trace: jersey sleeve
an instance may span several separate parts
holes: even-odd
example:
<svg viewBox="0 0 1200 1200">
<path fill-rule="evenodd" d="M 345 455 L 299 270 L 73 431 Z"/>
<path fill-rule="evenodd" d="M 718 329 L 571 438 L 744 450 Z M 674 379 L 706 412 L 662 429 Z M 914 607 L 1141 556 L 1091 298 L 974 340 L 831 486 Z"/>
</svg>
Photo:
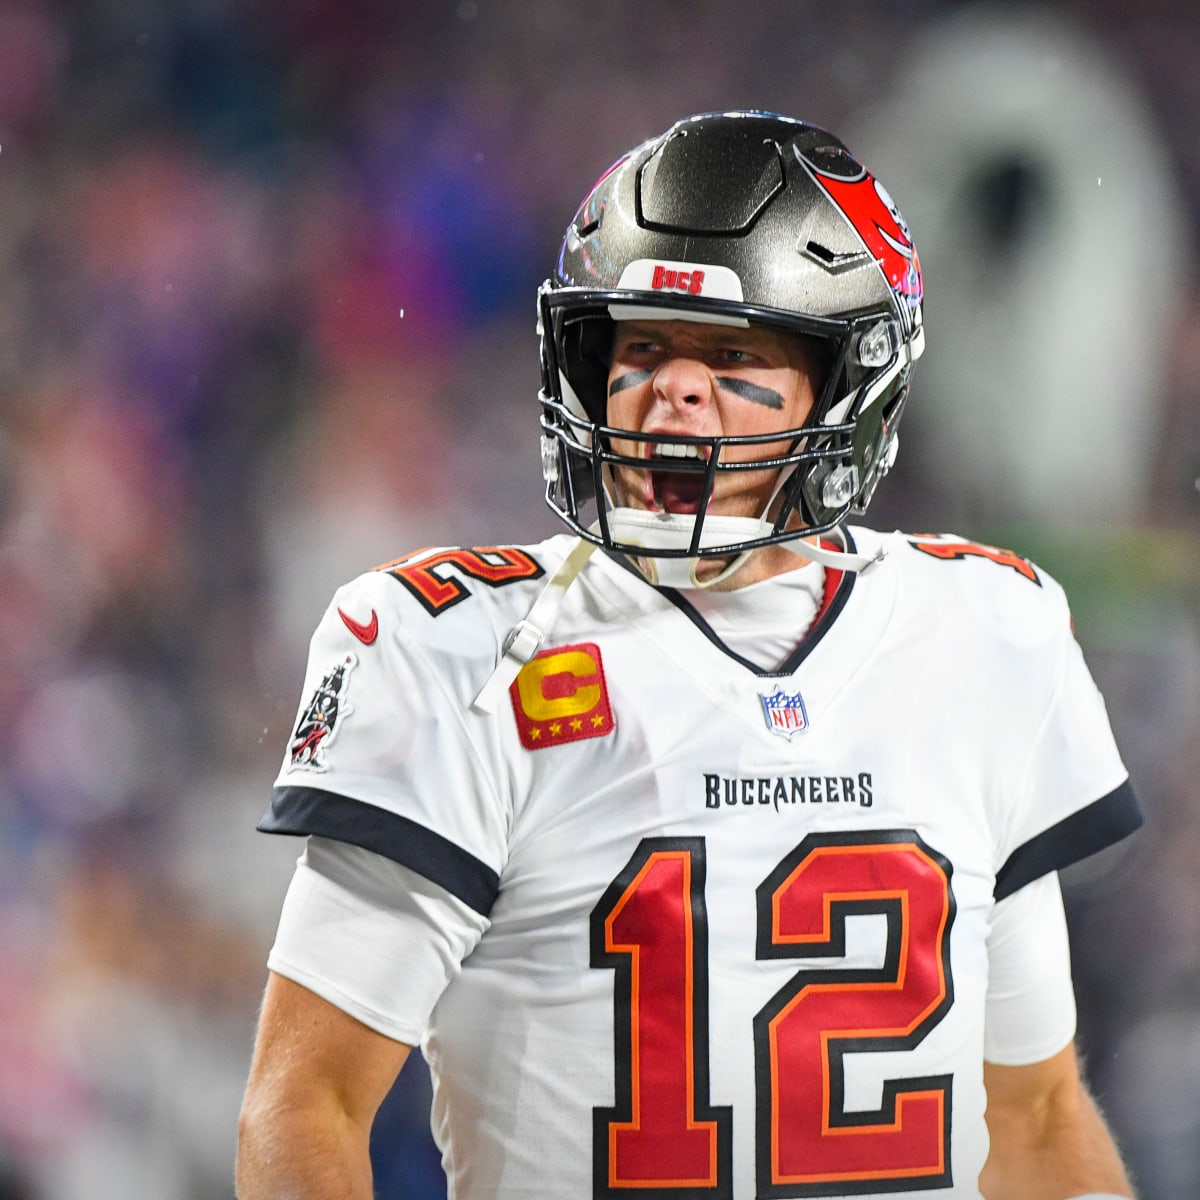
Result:
<svg viewBox="0 0 1200 1200">
<path fill-rule="evenodd" d="M 1026 1065 L 1047 1059 L 1065 1047 L 1075 1035 L 1077 1014 L 1071 971 L 1069 937 L 1057 873 L 1050 872 L 993 906 L 988 939 L 989 974 L 986 1007 L 984 1056 L 987 1061 L 1002 1065 Z"/>
<path fill-rule="evenodd" d="M 388 1037 L 412 1045 L 420 1043 L 436 1002 L 489 925 L 487 919 L 422 875 L 381 856 L 346 843 L 310 837 L 286 896 L 268 966 Z"/>
<path fill-rule="evenodd" d="M 485 750 L 472 736 L 462 691 L 485 672 L 471 658 L 469 642 L 446 651 L 447 630 L 439 629 L 443 641 L 431 643 L 428 630 L 413 627 L 429 618 L 405 601 L 398 583 L 383 571 L 362 576 L 338 591 L 312 638 L 301 702 L 268 809 L 257 827 L 264 832 L 317 836 L 356 845 L 420 873 L 486 917 L 495 899 L 507 853 L 508 810 Z"/>
<path fill-rule="evenodd" d="M 1032 881 L 1104 849 L 1137 830 L 1143 819 L 1110 728 L 1104 701 L 1089 672 L 1079 646 L 1069 628 L 1064 604 L 1060 636 L 1045 652 L 1058 654 L 1058 672 L 1050 699 L 1017 778 L 1015 800 L 1002 833 L 995 884 L 995 898 L 999 901 Z"/>
</svg>

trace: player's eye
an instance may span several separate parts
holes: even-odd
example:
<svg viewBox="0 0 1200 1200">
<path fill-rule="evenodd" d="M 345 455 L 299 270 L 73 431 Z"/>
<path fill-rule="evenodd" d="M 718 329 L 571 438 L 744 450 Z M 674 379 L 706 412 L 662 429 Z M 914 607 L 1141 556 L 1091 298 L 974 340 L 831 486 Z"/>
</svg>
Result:
<svg viewBox="0 0 1200 1200">
<path fill-rule="evenodd" d="M 627 356 L 649 355 L 657 352 L 660 348 L 658 343 L 649 339 L 643 340 L 630 340 L 621 347 L 620 354 Z"/>
</svg>

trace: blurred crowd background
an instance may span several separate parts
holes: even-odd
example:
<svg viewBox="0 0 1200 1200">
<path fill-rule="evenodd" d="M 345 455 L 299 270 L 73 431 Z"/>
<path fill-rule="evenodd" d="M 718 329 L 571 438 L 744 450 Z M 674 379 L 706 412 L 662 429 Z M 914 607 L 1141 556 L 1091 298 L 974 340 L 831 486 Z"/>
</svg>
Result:
<svg viewBox="0 0 1200 1200">
<path fill-rule="evenodd" d="M 909 220 L 926 269 L 928 342 L 897 468 L 874 502 L 872 524 L 967 533 L 1029 553 L 1069 587 L 1077 626 L 1150 821 L 1134 840 L 1065 878 L 1088 1069 L 1148 1200 L 1193 1200 L 1200 1192 L 1200 296 L 1200 11 L 1192 0 L 1069 0 L 1049 8 L 902 0 L 872 2 L 648 0 L 0 0 L 0 977 L 0 1200 L 212 1200 L 230 1196 L 236 1118 L 277 909 L 299 845 L 253 833 L 296 713 L 307 639 L 336 584 L 420 545 L 530 541 L 557 528 L 540 501 L 533 299 L 578 199 L 617 154 L 687 113 L 736 106 L 780 110 L 837 130 L 886 183 Z M 436 1200 L 445 1190 L 427 1132 L 428 1079 L 414 1059 L 376 1125 L 379 1197 Z"/>
</svg>

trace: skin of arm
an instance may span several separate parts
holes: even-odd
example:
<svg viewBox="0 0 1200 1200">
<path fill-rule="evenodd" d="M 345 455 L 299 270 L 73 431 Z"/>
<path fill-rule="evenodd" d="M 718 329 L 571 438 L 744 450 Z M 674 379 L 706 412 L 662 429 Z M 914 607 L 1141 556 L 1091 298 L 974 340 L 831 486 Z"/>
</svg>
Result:
<svg viewBox="0 0 1200 1200">
<path fill-rule="evenodd" d="M 1074 1045 L 1042 1062 L 1018 1067 L 984 1063 L 984 1078 L 988 1096 L 986 1118 L 992 1147 L 980 1179 L 980 1188 L 987 1200 L 1064 1200 L 1099 1192 L 1133 1198 L 1134 1192 L 1106 1123 L 1083 1082 Z"/>
<path fill-rule="evenodd" d="M 376 1032 L 298 984 L 272 972 L 267 985 L 249 1078 L 239 1121 L 236 1179 L 238 1200 L 371 1200 L 373 1193 L 368 1141 L 375 1114 L 407 1058 L 410 1047 Z"/>
</svg>

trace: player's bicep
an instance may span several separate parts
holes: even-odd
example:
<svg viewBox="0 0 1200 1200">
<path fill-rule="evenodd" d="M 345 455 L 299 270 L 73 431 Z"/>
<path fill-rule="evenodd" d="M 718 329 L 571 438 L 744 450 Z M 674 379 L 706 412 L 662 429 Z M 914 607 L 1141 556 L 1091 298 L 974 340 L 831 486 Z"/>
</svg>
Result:
<svg viewBox="0 0 1200 1200">
<path fill-rule="evenodd" d="M 247 1091 L 246 1110 L 325 1114 L 329 1121 L 347 1122 L 362 1132 L 369 1131 L 374 1116 L 407 1058 L 410 1046 L 378 1033 L 300 984 L 274 972 L 268 977 Z"/>
<path fill-rule="evenodd" d="M 1069 940 L 1058 875 L 1051 871 L 995 905 L 988 940 L 989 975 L 985 1031 L 985 1060 L 1003 1065 L 1028 1065 L 1052 1058 L 1074 1039 L 1076 1010 L 1070 963 Z"/>
<path fill-rule="evenodd" d="M 402 865 L 354 845 L 310 837 L 284 902 L 275 942 L 268 961 L 272 970 L 299 984 L 373 1030 L 399 1042 L 415 1044 L 421 1039 L 435 1004 L 489 924 L 489 920 L 437 884 Z"/>
</svg>

